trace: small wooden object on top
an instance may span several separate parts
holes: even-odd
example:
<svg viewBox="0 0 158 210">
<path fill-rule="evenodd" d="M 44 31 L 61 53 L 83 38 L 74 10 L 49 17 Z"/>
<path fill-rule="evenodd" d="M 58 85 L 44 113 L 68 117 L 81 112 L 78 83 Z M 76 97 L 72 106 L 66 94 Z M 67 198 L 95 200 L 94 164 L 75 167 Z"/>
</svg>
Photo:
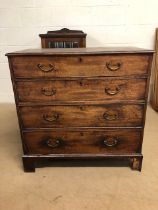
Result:
<svg viewBox="0 0 158 210">
<path fill-rule="evenodd" d="M 49 31 L 45 34 L 41 34 L 39 35 L 41 38 L 41 42 L 42 48 L 85 48 L 86 46 L 86 39 L 87 33 L 86 35 L 83 31 L 77 30 L 70 30 L 66 28 L 62 28 L 64 29 L 53 31 Z"/>
</svg>

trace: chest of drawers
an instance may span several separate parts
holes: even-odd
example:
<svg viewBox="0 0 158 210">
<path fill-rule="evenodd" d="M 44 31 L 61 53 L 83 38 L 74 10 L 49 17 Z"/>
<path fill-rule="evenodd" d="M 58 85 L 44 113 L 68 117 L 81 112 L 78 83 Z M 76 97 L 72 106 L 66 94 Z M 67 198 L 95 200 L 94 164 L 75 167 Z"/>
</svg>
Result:
<svg viewBox="0 0 158 210">
<path fill-rule="evenodd" d="M 24 153 L 22 157 L 25 171 L 35 171 L 35 163 L 41 159 L 103 159 L 111 158 L 116 159 L 127 159 L 132 169 L 141 170 L 142 159 L 143 157 L 141 153 L 142 147 L 148 91 L 150 75 L 150 70 L 153 53 L 152 51 L 134 48 L 80 48 L 76 49 L 50 49 L 26 50 L 7 54 L 8 57 L 19 123 L 23 148 Z"/>
</svg>

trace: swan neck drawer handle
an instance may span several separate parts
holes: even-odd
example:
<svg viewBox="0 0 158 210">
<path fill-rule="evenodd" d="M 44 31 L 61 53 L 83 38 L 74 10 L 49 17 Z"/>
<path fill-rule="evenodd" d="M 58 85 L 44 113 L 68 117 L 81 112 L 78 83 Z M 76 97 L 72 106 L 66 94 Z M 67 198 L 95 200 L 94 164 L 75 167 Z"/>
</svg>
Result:
<svg viewBox="0 0 158 210">
<path fill-rule="evenodd" d="M 120 62 L 119 62 L 115 64 L 114 64 L 111 62 L 106 62 L 106 67 L 111 71 L 116 71 L 120 69 L 121 68 L 123 64 Z"/>
<path fill-rule="evenodd" d="M 105 92 L 109 95 L 115 95 L 119 93 L 121 89 L 121 87 L 116 87 L 115 90 L 111 90 L 110 88 L 105 88 Z"/>
<path fill-rule="evenodd" d="M 103 118 L 109 121 L 117 120 L 119 117 L 118 118 L 118 113 L 110 113 L 106 112 L 103 114 Z"/>
<path fill-rule="evenodd" d="M 43 114 L 43 119 L 46 121 L 50 122 L 54 122 L 58 120 L 59 119 L 59 115 L 60 114 L 56 113 L 54 114 L 51 116 L 50 116 L 47 114 Z"/>
<path fill-rule="evenodd" d="M 38 66 L 37 67 L 42 71 L 48 73 L 46 72 L 50 72 L 54 70 L 55 70 L 55 66 L 52 64 L 48 64 L 48 67 L 44 66 L 44 65 L 40 63 L 36 65 Z"/>
<path fill-rule="evenodd" d="M 56 94 L 56 90 L 55 89 L 49 90 L 45 89 L 47 88 L 42 88 L 41 91 L 43 95 L 48 96 L 52 96 Z"/>
<path fill-rule="evenodd" d="M 105 139 L 104 140 L 103 142 L 104 146 L 111 147 L 116 146 L 118 143 L 118 138 L 116 137 L 109 137 Z"/>
<path fill-rule="evenodd" d="M 46 145 L 51 148 L 56 148 L 60 146 L 61 146 L 61 140 L 59 138 L 55 138 L 55 139 L 50 138 L 46 140 Z"/>
</svg>

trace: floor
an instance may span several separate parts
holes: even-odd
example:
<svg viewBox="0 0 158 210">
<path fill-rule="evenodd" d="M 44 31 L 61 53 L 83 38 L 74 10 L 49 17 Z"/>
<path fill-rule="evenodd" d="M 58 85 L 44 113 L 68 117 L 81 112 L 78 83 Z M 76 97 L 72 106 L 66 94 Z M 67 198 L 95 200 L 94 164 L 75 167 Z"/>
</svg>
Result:
<svg viewBox="0 0 158 210">
<path fill-rule="evenodd" d="M 1 156 L 0 161 L 0 167 L 1 171 L 0 176 L 0 210 L 82 210 L 97 210 L 101 209 L 110 210 L 150 210 L 158 210 L 158 114 L 148 107 L 143 150 L 144 158 L 142 172 L 133 171 L 127 167 L 47 167 L 36 169 L 36 173 L 24 173 L 22 167 L 21 156 L 22 152 L 15 108 L 14 104 L 0 104 L 0 152 Z"/>
</svg>

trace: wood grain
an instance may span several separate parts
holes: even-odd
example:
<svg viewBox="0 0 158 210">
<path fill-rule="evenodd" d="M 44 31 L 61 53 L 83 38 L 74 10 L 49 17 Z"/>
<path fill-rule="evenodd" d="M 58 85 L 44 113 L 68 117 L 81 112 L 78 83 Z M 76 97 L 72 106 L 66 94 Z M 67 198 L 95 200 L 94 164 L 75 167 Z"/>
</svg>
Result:
<svg viewBox="0 0 158 210">
<path fill-rule="evenodd" d="M 36 81 L 17 81 L 17 91 L 20 102 L 51 102 L 60 100 L 65 101 L 85 101 L 94 100 L 92 101 L 101 100 L 107 100 L 107 102 L 111 100 L 140 100 L 145 99 L 146 89 L 146 79 L 116 79 L 111 78 L 107 79 L 86 79 L 72 80 L 56 81 L 58 80 L 50 81 L 44 81 L 40 80 Z"/>
<path fill-rule="evenodd" d="M 40 57 L 40 60 L 38 56 L 32 57 L 31 62 L 29 56 L 21 57 L 14 57 L 12 58 L 14 74 L 16 78 L 36 78 L 69 77 L 91 77 L 112 76 L 116 76 L 147 75 L 148 71 L 148 63 L 151 55 L 137 55 L 120 55 L 116 56 L 112 55 L 100 56 L 75 56 L 58 57 L 44 56 Z M 44 67 L 41 70 L 38 66 L 40 64 Z M 48 65 L 51 65 L 55 68 L 51 69 Z M 43 71 L 46 69 L 48 71 Z"/>
<path fill-rule="evenodd" d="M 138 153 L 141 143 L 140 137 L 141 137 L 141 129 L 126 129 L 120 130 L 122 129 L 94 130 L 81 130 L 79 131 L 64 131 L 60 130 L 60 131 L 56 130 L 50 131 L 38 131 L 25 132 L 23 133 L 25 141 L 26 146 L 29 154 L 85 154 L 83 153 L 90 154 L 117 154 Z M 112 139 L 117 139 L 117 144 L 113 146 L 107 146 L 104 144 L 104 140 L 110 141 L 111 144 Z M 60 141 L 59 145 L 54 148 L 47 145 L 48 139 L 50 144 L 55 146 L 56 140 Z"/>
<path fill-rule="evenodd" d="M 130 54 L 128 55 L 137 54 L 147 54 L 151 56 L 151 58 L 154 51 L 152 50 L 135 47 L 88 47 L 86 48 L 55 48 L 47 49 L 49 48 L 44 49 L 40 48 L 36 49 L 27 49 L 8 53 L 5 55 L 9 57 L 12 56 L 18 56 L 22 57 L 27 55 L 28 56 L 34 56 L 36 55 L 41 56 L 45 55 L 48 56 L 53 55 L 51 56 L 59 55 L 57 56 L 61 55 L 65 56 L 66 55 L 72 56 L 81 55 L 96 55 L 94 56 L 103 55 L 113 55 Z"/>
<path fill-rule="evenodd" d="M 39 128 L 72 127 L 111 127 L 109 126 L 115 127 L 122 126 L 126 127 L 135 126 L 142 126 L 143 121 L 144 105 L 131 105 L 113 104 L 108 105 L 100 105 L 96 106 L 92 105 L 80 105 L 74 106 L 70 105 L 68 106 L 64 105 L 60 106 L 30 106 L 20 107 L 20 112 L 22 120 L 22 124 L 24 128 Z"/>
</svg>

